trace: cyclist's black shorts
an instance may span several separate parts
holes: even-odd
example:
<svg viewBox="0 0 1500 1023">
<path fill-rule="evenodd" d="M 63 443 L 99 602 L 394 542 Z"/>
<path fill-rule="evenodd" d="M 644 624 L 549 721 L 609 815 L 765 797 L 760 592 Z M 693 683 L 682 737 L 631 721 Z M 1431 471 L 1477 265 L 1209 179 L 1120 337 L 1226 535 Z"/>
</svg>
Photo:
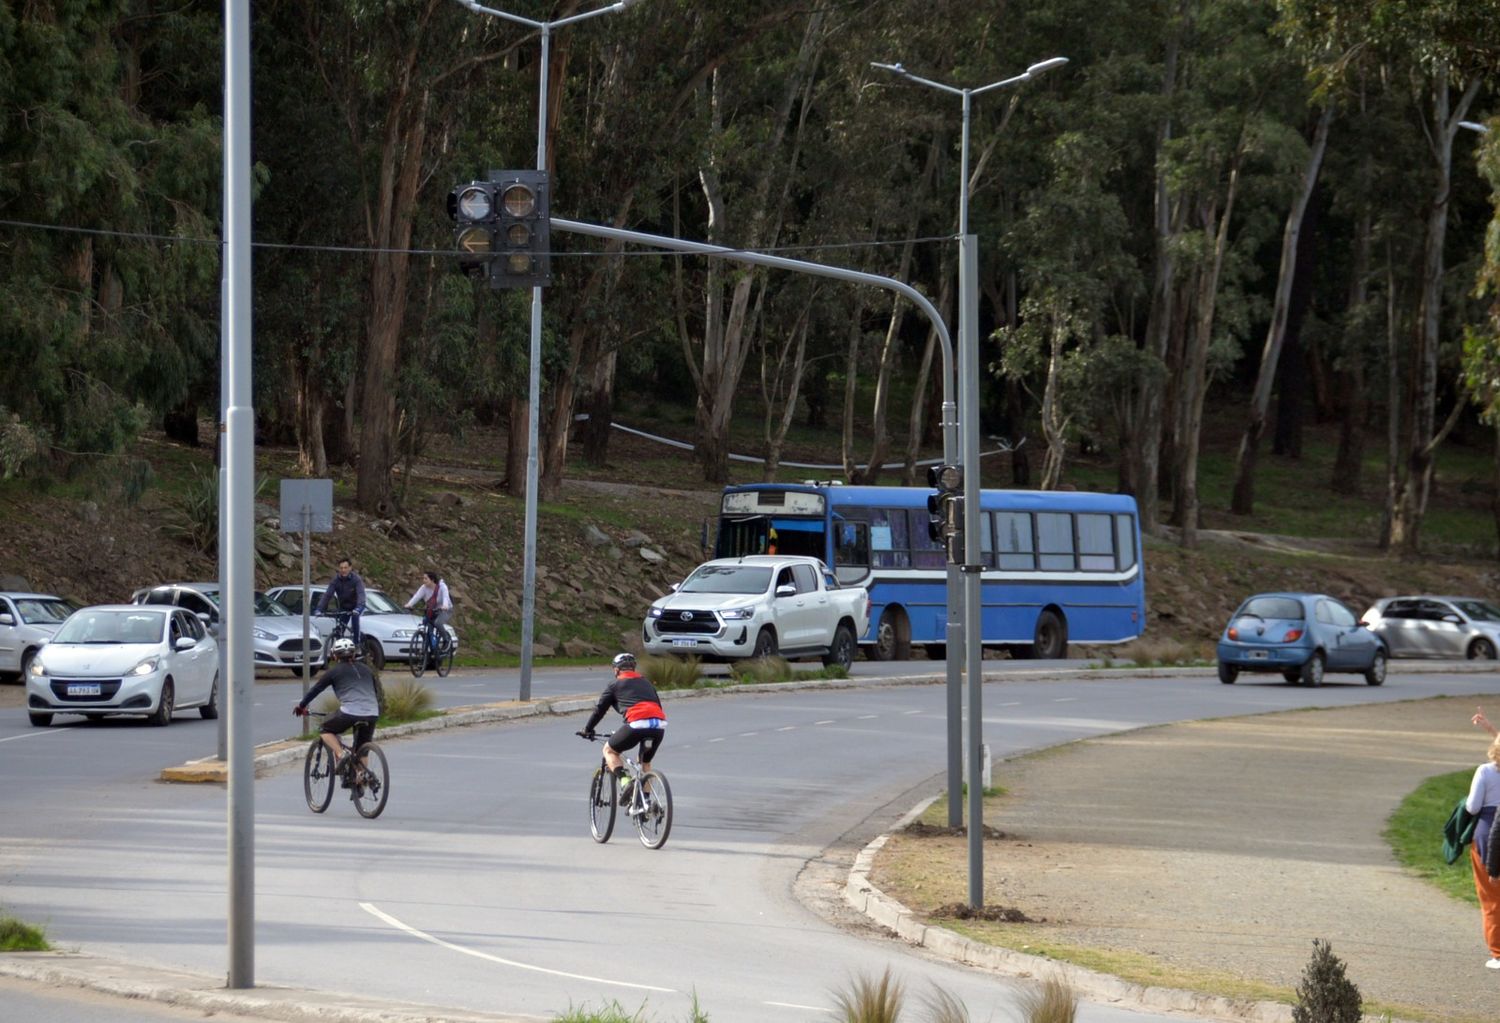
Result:
<svg viewBox="0 0 1500 1023">
<path fill-rule="evenodd" d="M 357 749 L 372 740 L 378 715 L 348 715 L 341 710 L 328 716 L 322 725 L 321 732 L 338 735 L 353 727 L 354 748 Z"/>
<path fill-rule="evenodd" d="M 639 745 L 641 763 L 649 765 L 664 737 L 665 732 L 663 728 L 632 728 L 628 723 L 623 725 L 608 739 L 608 744 L 616 753 L 623 753 Z"/>
</svg>

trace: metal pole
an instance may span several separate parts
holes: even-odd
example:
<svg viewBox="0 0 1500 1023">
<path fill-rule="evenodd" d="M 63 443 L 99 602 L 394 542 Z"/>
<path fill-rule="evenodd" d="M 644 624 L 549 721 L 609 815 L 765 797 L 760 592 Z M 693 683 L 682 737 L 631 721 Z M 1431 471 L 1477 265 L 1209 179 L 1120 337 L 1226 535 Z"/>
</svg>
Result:
<svg viewBox="0 0 1500 1023">
<path fill-rule="evenodd" d="M 537 509 L 539 494 L 539 460 L 540 376 L 543 299 L 543 287 L 535 286 L 532 293 L 529 359 L 528 446 L 526 469 L 526 483 L 520 684 L 518 698 L 524 702 L 530 700 L 533 657 L 537 544 Z M 551 25 L 540 25 L 541 51 L 539 79 L 537 170 L 546 171 L 547 97 Z"/>
<path fill-rule="evenodd" d="M 310 536 L 312 512 L 310 505 L 304 505 L 302 511 L 302 532 L 303 546 L 302 583 L 303 589 L 302 612 L 303 625 L 302 664 L 302 690 L 304 699 L 310 687 L 310 611 L 311 607 L 310 558 Z M 309 732 L 305 717 L 303 735 Z"/>
<path fill-rule="evenodd" d="M 221 273 L 221 393 L 219 427 L 216 439 L 216 458 L 218 465 L 218 529 L 216 577 L 222 595 L 225 581 L 225 560 L 228 547 L 225 510 L 228 500 L 227 446 L 227 423 L 229 404 L 229 378 L 228 369 L 230 357 L 228 322 L 229 318 L 228 278 L 227 266 Z M 223 632 L 223 608 L 221 605 L 219 626 L 210 630 L 216 639 L 218 666 L 219 692 L 216 698 L 220 712 L 216 725 L 216 757 L 221 764 L 228 760 L 228 722 L 226 710 L 228 699 L 226 694 L 230 673 L 228 669 L 228 651 Z"/>
<path fill-rule="evenodd" d="M 252 366 L 250 71 L 250 0 L 225 0 L 224 217 L 224 269 L 227 280 L 227 307 L 229 403 L 226 416 L 227 501 L 220 507 L 221 525 L 227 535 L 228 551 L 222 580 L 224 633 L 228 644 L 228 713 L 228 740 L 229 988 L 254 987 L 254 842 L 252 696 L 254 669 L 252 638 L 254 581 L 253 567 L 254 425 Z"/>
<path fill-rule="evenodd" d="M 979 417 L 977 303 L 977 236 L 965 233 L 960 240 L 960 295 L 964 310 L 959 343 L 960 365 L 960 396 L 964 507 L 964 587 L 963 602 L 965 671 L 968 683 L 968 820 L 969 906 L 976 909 L 983 905 L 983 786 L 982 637 L 980 624 L 982 611 L 980 521 Z"/>
</svg>

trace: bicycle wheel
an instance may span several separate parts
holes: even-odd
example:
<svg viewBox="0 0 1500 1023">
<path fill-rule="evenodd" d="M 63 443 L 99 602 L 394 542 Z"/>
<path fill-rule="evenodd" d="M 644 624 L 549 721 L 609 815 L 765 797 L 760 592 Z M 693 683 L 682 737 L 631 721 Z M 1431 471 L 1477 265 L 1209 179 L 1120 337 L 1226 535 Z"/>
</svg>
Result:
<svg viewBox="0 0 1500 1023">
<path fill-rule="evenodd" d="M 646 807 L 642 812 L 634 816 L 633 820 L 641 841 L 647 848 L 658 849 L 664 845 L 670 833 L 673 817 L 673 807 L 670 787 L 664 776 L 654 771 L 648 771 L 643 775 L 641 784 L 645 791 Z"/>
<path fill-rule="evenodd" d="M 429 654 L 428 645 L 428 628 L 424 625 L 418 627 L 414 633 L 410 645 L 409 667 L 413 677 L 420 678 L 426 669 Z"/>
<path fill-rule="evenodd" d="M 380 747 L 372 742 L 360 747 L 357 756 L 363 764 L 363 768 L 356 768 L 358 778 L 352 788 L 352 799 L 361 816 L 371 819 L 379 816 L 385 807 L 389 790 L 389 778 L 387 761 Z"/>
<path fill-rule="evenodd" d="M 617 805 L 617 790 L 612 773 L 608 771 L 601 765 L 594 773 L 591 784 L 589 798 L 589 817 L 592 836 L 597 843 L 604 843 L 608 841 L 612 833 L 615 821 Z"/>
<path fill-rule="evenodd" d="M 308 807 L 315 813 L 323 813 L 327 808 L 331 800 L 335 783 L 333 759 L 330 751 L 320 738 L 315 738 L 309 747 L 305 758 L 304 769 L 304 791 Z"/>
</svg>

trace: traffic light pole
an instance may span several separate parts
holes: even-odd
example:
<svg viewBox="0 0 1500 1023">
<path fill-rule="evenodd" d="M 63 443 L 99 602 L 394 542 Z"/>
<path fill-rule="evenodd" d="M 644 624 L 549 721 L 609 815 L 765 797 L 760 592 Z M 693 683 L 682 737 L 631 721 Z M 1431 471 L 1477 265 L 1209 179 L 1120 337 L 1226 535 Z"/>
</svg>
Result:
<svg viewBox="0 0 1500 1023">
<path fill-rule="evenodd" d="M 979 370 L 977 324 L 977 236 L 965 233 L 960 240 L 960 301 L 964 307 L 959 337 L 959 364 L 963 490 L 964 563 L 961 569 L 963 578 L 964 661 L 968 685 L 968 883 L 969 907 L 977 909 L 983 906 L 983 790 L 982 636 L 979 624 L 982 606 L 981 577 L 979 430 Z M 950 663 L 956 659 L 950 649 Z"/>
</svg>

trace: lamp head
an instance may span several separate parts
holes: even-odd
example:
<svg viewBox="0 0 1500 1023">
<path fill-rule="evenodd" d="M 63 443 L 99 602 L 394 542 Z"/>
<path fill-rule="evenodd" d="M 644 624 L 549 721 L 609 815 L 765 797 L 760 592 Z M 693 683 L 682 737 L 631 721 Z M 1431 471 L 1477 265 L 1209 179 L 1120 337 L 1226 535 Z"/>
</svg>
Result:
<svg viewBox="0 0 1500 1023">
<path fill-rule="evenodd" d="M 1068 58 L 1062 57 L 1055 57 L 1033 64 L 1027 68 L 1026 73 L 1027 77 L 1033 77 L 1051 69 L 1064 65 L 1068 63 Z"/>
</svg>

